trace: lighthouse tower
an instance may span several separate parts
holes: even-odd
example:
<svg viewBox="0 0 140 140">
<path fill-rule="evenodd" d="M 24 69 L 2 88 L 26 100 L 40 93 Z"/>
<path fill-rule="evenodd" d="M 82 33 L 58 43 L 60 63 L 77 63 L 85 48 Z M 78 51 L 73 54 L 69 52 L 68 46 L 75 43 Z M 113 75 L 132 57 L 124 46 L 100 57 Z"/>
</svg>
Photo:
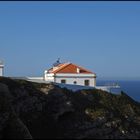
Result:
<svg viewBox="0 0 140 140">
<path fill-rule="evenodd" d="M 4 65 L 2 61 L 0 61 L 0 76 L 3 76 L 3 73 Z"/>
</svg>

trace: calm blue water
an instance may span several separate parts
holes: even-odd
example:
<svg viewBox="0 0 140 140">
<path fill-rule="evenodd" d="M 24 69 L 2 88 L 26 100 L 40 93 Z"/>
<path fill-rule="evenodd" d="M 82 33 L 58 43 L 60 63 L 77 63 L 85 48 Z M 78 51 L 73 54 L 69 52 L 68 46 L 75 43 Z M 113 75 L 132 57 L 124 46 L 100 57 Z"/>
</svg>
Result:
<svg viewBox="0 0 140 140">
<path fill-rule="evenodd" d="M 114 80 L 115 81 L 111 80 L 97 80 L 97 85 L 105 85 L 111 83 L 118 83 L 119 84 L 121 88 L 120 87 L 119 91 L 123 91 L 129 96 L 135 100 L 139 102 L 140 102 L 140 81 L 128 81 Z"/>
</svg>

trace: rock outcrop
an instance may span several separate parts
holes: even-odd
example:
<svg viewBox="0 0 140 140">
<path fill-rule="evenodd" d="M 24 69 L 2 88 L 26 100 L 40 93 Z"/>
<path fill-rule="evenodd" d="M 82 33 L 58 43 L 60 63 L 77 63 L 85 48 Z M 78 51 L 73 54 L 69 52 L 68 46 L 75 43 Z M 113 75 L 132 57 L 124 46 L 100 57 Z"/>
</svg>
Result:
<svg viewBox="0 0 140 140">
<path fill-rule="evenodd" d="M 42 84 L 30 82 L 23 80 L 14 80 L 7 78 L 1 77 L 0 80 L 0 138 L 26 138 L 30 139 L 35 138 L 74 138 L 81 139 L 88 138 L 105 139 L 103 138 L 112 139 L 132 139 L 140 139 L 140 104 L 132 99 L 124 93 L 118 95 L 114 95 L 100 90 L 92 89 L 86 90 L 82 90 L 75 92 L 53 85 L 52 83 L 48 84 Z"/>
<path fill-rule="evenodd" d="M 11 103 L 12 97 L 9 91 L 7 86 L 3 84 L 0 83 L 0 138 L 17 138 L 17 139 L 19 138 L 32 139 L 32 137 L 27 127 L 23 123 L 20 119 L 19 116 L 18 118 Z"/>
</svg>

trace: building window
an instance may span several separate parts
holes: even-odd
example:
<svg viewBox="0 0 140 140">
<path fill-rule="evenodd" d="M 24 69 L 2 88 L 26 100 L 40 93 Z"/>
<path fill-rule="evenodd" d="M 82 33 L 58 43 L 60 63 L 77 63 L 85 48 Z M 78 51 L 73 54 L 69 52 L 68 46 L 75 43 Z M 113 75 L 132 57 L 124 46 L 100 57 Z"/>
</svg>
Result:
<svg viewBox="0 0 140 140">
<path fill-rule="evenodd" d="M 77 84 L 77 82 L 75 81 L 72 83 Z"/>
<path fill-rule="evenodd" d="M 90 83 L 89 80 L 85 80 L 84 82 L 85 86 L 89 86 Z"/>
<path fill-rule="evenodd" d="M 63 79 L 62 78 L 61 83 L 65 83 L 64 84 L 67 82 L 65 81 L 67 80 Z"/>
</svg>

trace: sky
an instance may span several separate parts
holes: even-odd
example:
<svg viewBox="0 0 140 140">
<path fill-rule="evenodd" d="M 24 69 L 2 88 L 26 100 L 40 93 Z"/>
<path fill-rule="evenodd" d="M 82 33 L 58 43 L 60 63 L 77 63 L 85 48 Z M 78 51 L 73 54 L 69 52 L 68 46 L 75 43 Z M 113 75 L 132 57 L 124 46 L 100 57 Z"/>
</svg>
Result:
<svg viewBox="0 0 140 140">
<path fill-rule="evenodd" d="M 5 67 L 4 72 L 5 76 L 43 76 L 44 70 L 49 69 L 56 60 L 60 58 L 61 62 L 71 62 L 84 67 L 96 73 L 98 78 L 130 79 L 140 79 L 140 7 L 140 1 L 130 1 L 99 1 L 76 1 L 46 1 L 42 2 L 36 1 L 0 1 L 0 60 L 4 60 Z"/>
</svg>

